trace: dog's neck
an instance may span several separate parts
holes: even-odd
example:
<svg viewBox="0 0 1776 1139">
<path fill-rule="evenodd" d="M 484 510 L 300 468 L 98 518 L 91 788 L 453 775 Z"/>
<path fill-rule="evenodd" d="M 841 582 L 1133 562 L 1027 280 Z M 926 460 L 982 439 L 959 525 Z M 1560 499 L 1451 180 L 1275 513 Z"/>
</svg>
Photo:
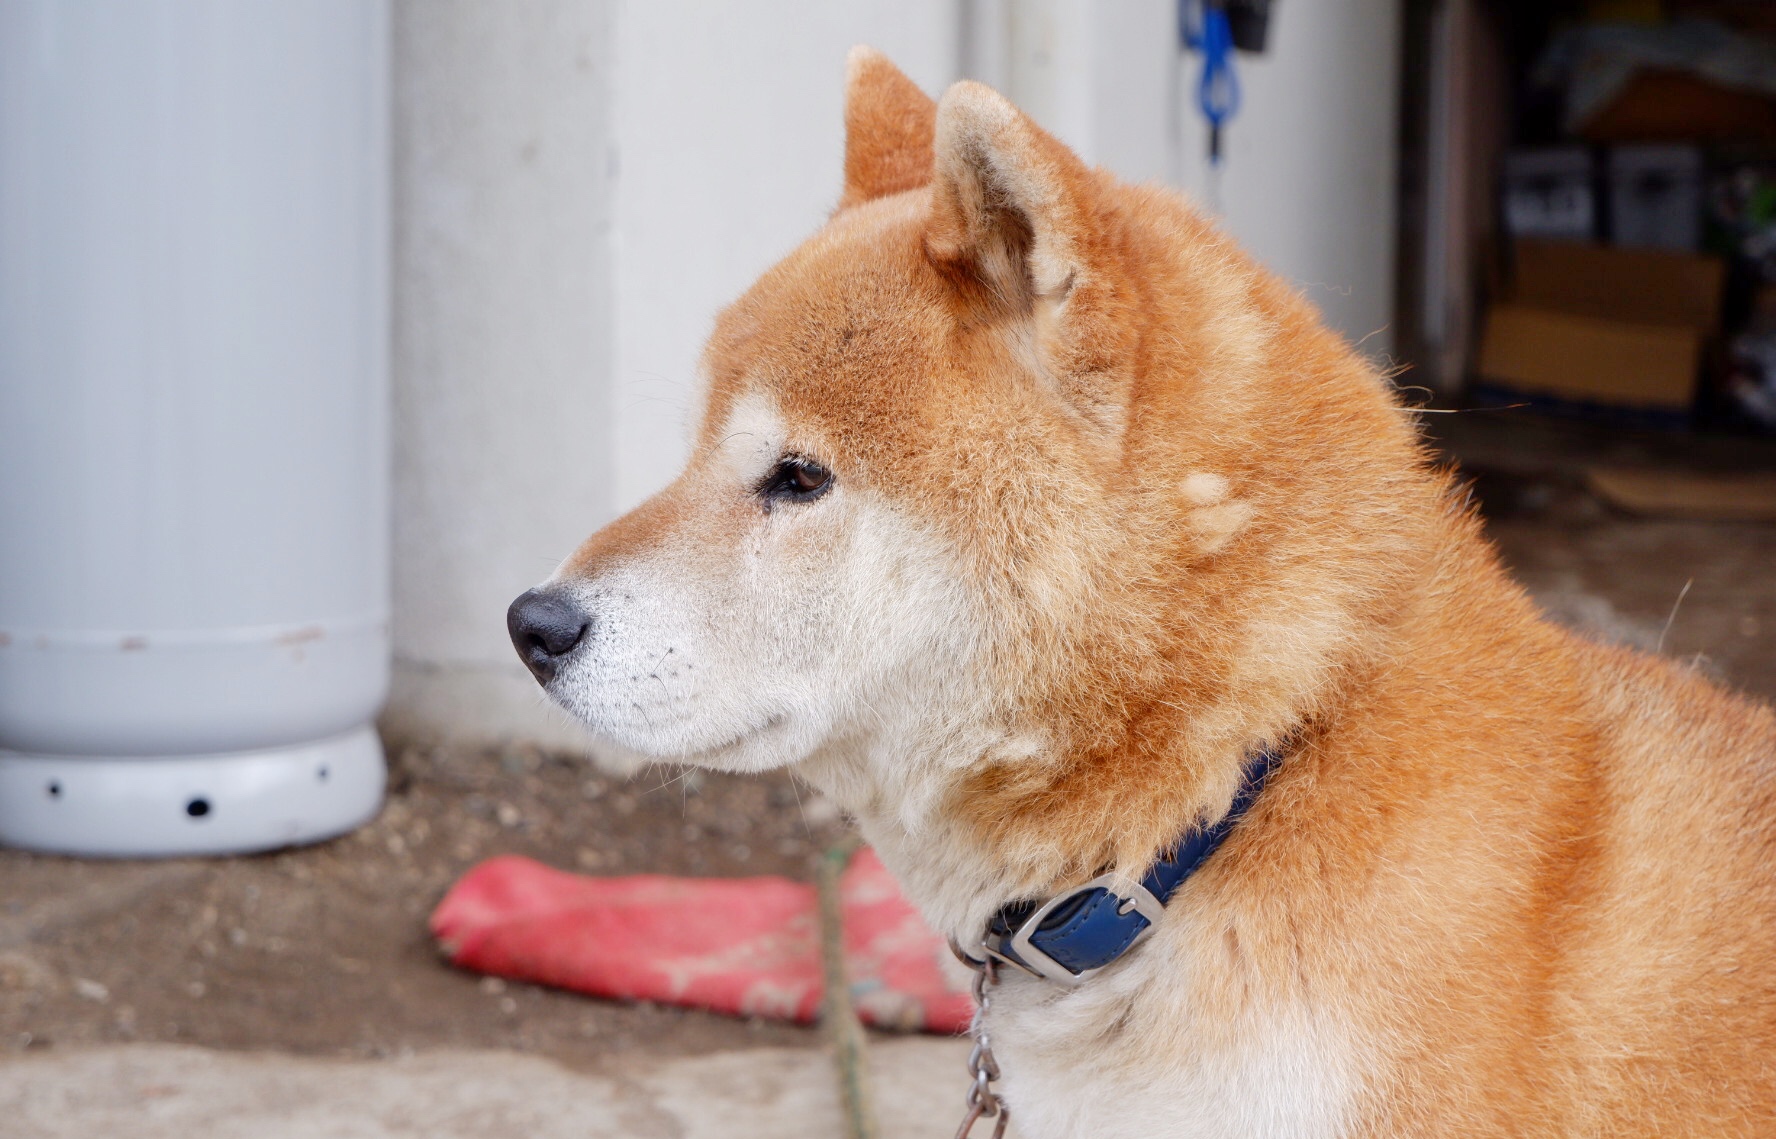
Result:
<svg viewBox="0 0 1776 1139">
<path fill-rule="evenodd" d="M 1274 726 L 1231 729 L 1202 724 L 1187 748 L 1132 779 L 1128 766 L 1154 762 L 1139 755 L 1045 756 L 1017 733 L 970 741 L 961 754 L 917 756 L 908 743 L 882 737 L 858 747 L 837 750 L 803 767 L 802 775 L 841 805 L 936 927 L 959 940 L 977 938 L 991 917 L 1010 902 L 1050 896 L 1111 869 L 1136 878 L 1193 827 L 1216 822 L 1228 812 L 1254 754 L 1290 736 L 1301 720 L 1290 711 L 1276 716 Z M 1004 813 L 996 822 L 982 817 L 982 807 Z"/>
<path fill-rule="evenodd" d="M 1116 694 L 1130 711 L 1108 741 L 1070 749 L 1034 723 L 948 725 L 936 731 L 910 711 L 898 731 L 892 716 L 875 718 L 869 734 L 830 748 L 803 766 L 801 773 L 849 813 L 927 917 L 944 933 L 965 939 L 979 934 L 990 917 L 1009 902 L 1055 895 L 1110 869 L 1135 880 L 1190 827 L 1220 820 L 1235 799 L 1250 756 L 1268 746 L 1325 742 L 1339 720 L 1342 703 L 1370 689 L 1384 663 L 1397 655 L 1396 615 L 1425 608 L 1415 586 L 1386 601 L 1371 592 L 1365 606 L 1350 605 L 1324 586 L 1312 592 L 1269 591 L 1244 642 L 1219 648 L 1220 684 L 1189 684 L 1191 670 L 1202 666 L 1188 650 L 1165 655 L 1168 668 L 1146 687 Z"/>
</svg>

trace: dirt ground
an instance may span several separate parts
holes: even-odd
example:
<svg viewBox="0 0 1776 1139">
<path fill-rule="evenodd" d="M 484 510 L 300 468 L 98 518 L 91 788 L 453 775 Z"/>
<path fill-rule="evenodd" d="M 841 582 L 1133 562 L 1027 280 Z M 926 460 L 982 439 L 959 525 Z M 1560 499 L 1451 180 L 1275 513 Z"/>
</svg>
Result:
<svg viewBox="0 0 1776 1139">
<path fill-rule="evenodd" d="M 174 1042 L 215 1048 L 383 1058 L 431 1048 L 501 1048 L 546 1054 L 573 1065 L 634 1048 L 686 1054 L 753 1045 L 814 1043 L 812 1030 L 634 1004 L 619 1004 L 470 975 L 442 962 L 424 921 L 449 884 L 475 863 L 497 854 L 520 853 L 563 868 L 600 873 L 649 872 L 725 876 L 771 873 L 812 879 L 812 858 L 842 834 L 836 811 L 783 777 L 751 778 L 655 772 L 624 780 L 597 773 L 582 758 L 515 747 L 497 751 L 392 746 L 388 805 L 372 824 L 345 838 L 315 846 L 237 859 L 107 863 L 0 851 L 0 1047 L 15 1050 L 134 1041 Z"/>
<path fill-rule="evenodd" d="M 618 1049 L 690 1054 L 758 1045 L 812 1045 L 812 1030 L 641 1005 L 617 1004 L 467 975 L 442 963 L 425 930 L 425 917 L 451 881 L 481 859 L 508 852 L 591 873 L 658 872 L 725 876 L 770 873 L 810 878 L 813 858 L 843 830 L 835 810 L 783 777 L 747 778 L 655 772 L 626 781 L 597 773 L 580 758 L 514 747 L 499 751 L 410 747 L 391 740 L 392 790 L 382 816 L 353 836 L 314 847 L 228 861 L 91 862 L 0 851 L 0 1052 L 134 1041 L 377 1058 L 436 1048 L 490 1047 L 537 1053 L 588 1068 Z M 1681 657 L 1764 699 L 1776 694 L 1776 525 L 1638 519 L 1620 514 L 1585 492 L 1581 468 L 1592 460 L 1776 469 L 1776 448 L 1752 443 L 1627 437 L 1478 415 L 1431 424 L 1470 476 L 1505 558 L 1555 616 L 1598 635 Z"/>
</svg>

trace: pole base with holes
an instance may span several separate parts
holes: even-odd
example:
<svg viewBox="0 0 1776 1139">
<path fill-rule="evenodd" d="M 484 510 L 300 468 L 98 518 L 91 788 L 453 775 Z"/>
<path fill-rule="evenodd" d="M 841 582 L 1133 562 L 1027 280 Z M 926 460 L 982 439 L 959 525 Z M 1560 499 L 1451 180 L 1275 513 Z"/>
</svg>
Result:
<svg viewBox="0 0 1776 1139">
<path fill-rule="evenodd" d="M 46 853 L 109 857 L 155 857 L 249 853 L 317 841 L 345 833 L 373 817 L 382 801 L 385 779 L 384 753 L 372 728 L 364 727 L 334 738 L 278 748 L 200 756 L 94 758 L 0 751 L 0 844 Z"/>
</svg>

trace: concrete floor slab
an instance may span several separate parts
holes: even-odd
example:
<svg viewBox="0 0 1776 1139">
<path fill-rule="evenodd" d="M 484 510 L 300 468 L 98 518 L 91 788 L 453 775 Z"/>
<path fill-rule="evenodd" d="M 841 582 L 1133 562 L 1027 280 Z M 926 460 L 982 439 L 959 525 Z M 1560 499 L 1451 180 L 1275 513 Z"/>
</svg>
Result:
<svg viewBox="0 0 1776 1139">
<path fill-rule="evenodd" d="M 674 1058 L 625 1058 L 598 1072 L 576 1072 L 547 1059 L 502 1051 L 445 1051 L 377 1061 L 322 1059 L 260 1053 L 235 1053 L 166 1045 L 124 1045 L 26 1054 L 0 1064 L 0 1132 L 23 1139 L 192 1139 L 656 1139 L 831 1139 L 842 1134 L 834 1074 L 826 1052 L 808 1049 L 762 1048 Z M 959 1119 L 967 1047 L 964 1041 L 922 1038 L 879 1041 L 870 1050 L 883 1139 L 923 1139 L 948 1132 Z"/>
</svg>

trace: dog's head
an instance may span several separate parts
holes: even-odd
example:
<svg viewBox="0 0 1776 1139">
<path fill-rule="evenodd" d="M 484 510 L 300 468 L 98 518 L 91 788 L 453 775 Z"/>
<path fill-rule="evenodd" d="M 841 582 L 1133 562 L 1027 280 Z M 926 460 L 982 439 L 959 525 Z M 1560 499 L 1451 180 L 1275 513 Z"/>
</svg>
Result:
<svg viewBox="0 0 1776 1139">
<path fill-rule="evenodd" d="M 1253 426 L 1253 385 L 1280 330 L 1305 337 L 1385 408 L 1379 386 L 1290 293 L 1269 281 L 1182 202 L 1162 191 L 1129 188 L 1089 168 L 991 89 L 961 82 L 936 105 L 880 56 L 861 48 L 850 59 L 844 198 L 827 224 L 721 315 L 704 359 L 707 384 L 690 464 L 669 488 L 587 540 L 546 583 L 514 602 L 509 621 L 518 650 L 549 694 L 608 742 L 644 756 L 750 771 L 879 747 L 915 763 L 1109 746 L 1144 706 L 1207 706 L 1236 676 L 1229 622 L 1210 604 L 1216 588 L 1277 557 L 1270 543 L 1243 541 L 1280 492 L 1276 472 L 1257 478 L 1325 408 L 1311 389 L 1289 395 L 1290 411 Z M 1326 648 L 1297 627 L 1293 647 L 1310 655 Z"/>
</svg>

